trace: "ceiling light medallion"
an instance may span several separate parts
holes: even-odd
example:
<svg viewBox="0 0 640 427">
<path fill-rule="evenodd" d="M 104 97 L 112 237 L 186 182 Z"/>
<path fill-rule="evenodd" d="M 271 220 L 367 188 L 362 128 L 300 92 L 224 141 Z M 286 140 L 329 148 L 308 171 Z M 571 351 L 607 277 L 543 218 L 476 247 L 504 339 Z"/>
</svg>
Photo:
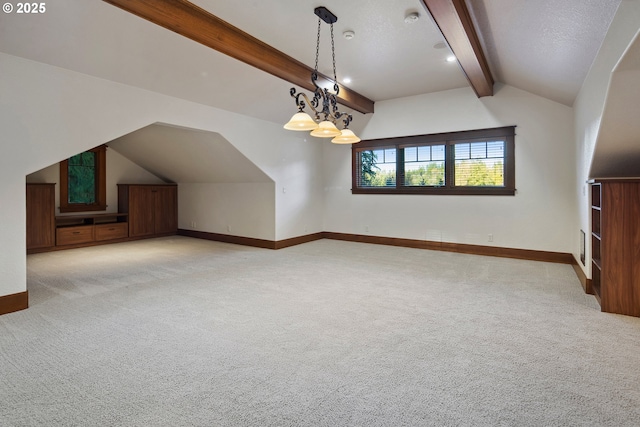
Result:
<svg viewBox="0 0 640 427">
<path fill-rule="evenodd" d="M 337 82 L 336 72 L 333 25 L 337 20 L 336 16 L 324 7 L 317 7 L 314 11 L 318 18 L 318 24 L 315 67 L 311 75 L 311 80 L 315 87 L 311 101 L 304 92 L 297 93 L 295 88 L 290 88 L 290 95 L 295 98 L 298 111 L 283 128 L 296 131 L 311 131 L 312 136 L 324 138 L 334 138 L 330 141 L 337 144 L 353 144 L 361 140 L 347 127 L 352 120 L 352 115 L 338 110 L 337 96 L 339 92 L 339 86 Z M 317 82 L 318 76 L 318 63 L 321 25 L 322 20 L 331 26 L 331 48 L 333 63 L 333 91 L 319 87 Z M 309 106 L 313 114 L 313 118 L 303 110 Z M 336 125 L 341 120 L 343 127 L 342 132 Z"/>
</svg>

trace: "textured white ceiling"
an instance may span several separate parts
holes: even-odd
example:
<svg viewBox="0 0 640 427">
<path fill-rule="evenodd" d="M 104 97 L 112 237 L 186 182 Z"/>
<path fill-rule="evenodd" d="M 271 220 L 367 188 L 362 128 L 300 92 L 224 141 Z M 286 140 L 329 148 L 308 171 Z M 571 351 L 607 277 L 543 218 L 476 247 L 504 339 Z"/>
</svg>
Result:
<svg viewBox="0 0 640 427">
<path fill-rule="evenodd" d="M 471 15 L 479 31 L 494 79 L 569 106 L 573 103 L 600 47 L 621 0 L 466 0 Z"/>
<path fill-rule="evenodd" d="M 119 82 L 276 122 L 285 122 L 291 114 L 292 102 L 288 95 L 290 84 L 98 0 L 57 0 L 47 4 L 47 13 L 39 15 L 0 14 L 0 51 Z M 338 16 L 338 22 L 334 25 L 338 78 L 352 77 L 349 87 L 376 101 L 462 87 L 468 84 L 457 64 L 444 62 L 449 49 L 433 49 L 443 38 L 426 12 L 421 0 L 362 0 L 358 1 L 328 0 L 311 2 L 296 0 L 193 0 L 200 6 L 254 36 L 310 66 L 314 65 L 317 20 L 313 8 L 323 4 Z M 467 0 L 480 32 L 496 80 L 566 104 L 571 105 L 596 54 L 620 0 Z M 328 26 L 323 22 L 319 70 L 331 75 Z M 421 13 L 419 22 L 407 25 L 403 19 L 409 12 Z M 351 41 L 341 37 L 344 30 L 353 30 L 357 35 Z"/>
<path fill-rule="evenodd" d="M 57 0 L 48 4 L 46 14 L 17 16 L 0 13 L 0 51 L 109 80 L 275 122 L 286 122 L 294 110 L 288 91 L 291 84 L 208 48 L 99 0 Z"/>
<path fill-rule="evenodd" d="M 257 38 L 310 66 L 314 67 L 318 17 L 312 12 L 316 6 L 324 6 L 337 15 L 338 20 L 334 25 L 335 45 L 338 81 L 347 76 L 351 77 L 350 88 L 376 101 L 467 86 L 467 81 L 457 64 L 446 63 L 445 59 L 450 53 L 449 49 L 433 49 L 434 45 L 443 41 L 443 37 L 426 12 L 421 0 L 401 0 L 387 1 L 365 0 L 359 1 L 327 0 L 311 2 L 296 0 L 261 1 L 213 0 L 193 0 L 192 2 Z M 330 51 L 330 27 L 322 22 L 319 70 L 326 75 L 333 75 Z M 418 12 L 423 18 L 412 24 L 404 23 L 404 17 L 411 12 Z M 355 31 L 355 37 L 349 41 L 342 36 L 345 30 Z"/>
</svg>

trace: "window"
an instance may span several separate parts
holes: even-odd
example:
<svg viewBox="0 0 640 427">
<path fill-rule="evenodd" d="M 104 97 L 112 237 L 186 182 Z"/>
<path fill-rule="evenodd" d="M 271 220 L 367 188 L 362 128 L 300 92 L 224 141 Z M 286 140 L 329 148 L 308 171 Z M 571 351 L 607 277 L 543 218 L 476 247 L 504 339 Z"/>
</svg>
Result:
<svg viewBox="0 0 640 427">
<path fill-rule="evenodd" d="M 60 212 L 78 212 L 106 210 L 106 146 L 101 146 L 96 148 L 76 155 L 60 163 Z"/>
<path fill-rule="evenodd" d="M 471 195 L 515 195 L 515 167 L 514 148 L 515 126 L 498 128 L 363 141 L 352 146 L 352 194 L 448 194 Z"/>
<path fill-rule="evenodd" d="M 383 148 L 362 152 L 361 159 L 361 178 L 360 182 L 363 187 L 386 187 L 395 188 L 396 184 L 396 180 L 397 150 L 393 146 L 392 148 Z"/>
<path fill-rule="evenodd" d="M 404 186 L 418 187 L 427 186 L 440 187 L 445 185 L 445 145 L 424 145 L 420 146 L 408 146 L 404 147 Z"/>
</svg>

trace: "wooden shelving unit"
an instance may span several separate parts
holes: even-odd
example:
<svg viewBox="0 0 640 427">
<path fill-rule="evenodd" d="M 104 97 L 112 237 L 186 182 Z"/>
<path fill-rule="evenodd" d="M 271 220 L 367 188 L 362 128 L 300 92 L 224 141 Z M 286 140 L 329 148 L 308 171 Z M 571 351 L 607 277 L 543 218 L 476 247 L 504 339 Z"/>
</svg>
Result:
<svg viewBox="0 0 640 427">
<path fill-rule="evenodd" d="M 591 181 L 591 218 L 592 228 L 591 233 L 592 255 L 592 290 L 600 305 L 602 311 L 640 317 L 640 249 L 640 188 L 640 179 L 599 179 Z"/>
<path fill-rule="evenodd" d="M 120 239 L 126 239 L 128 236 L 128 213 L 100 213 L 98 214 L 91 214 L 67 216 L 58 216 L 55 218 L 56 228 L 56 245 L 61 246 L 74 245 Z"/>
<path fill-rule="evenodd" d="M 602 268 L 601 259 L 601 183 L 591 183 L 591 211 L 592 231 L 591 235 L 592 251 L 592 273 L 591 290 L 601 305 L 601 272 Z"/>
<path fill-rule="evenodd" d="M 89 246 L 177 234 L 177 185 L 173 184 L 152 185 L 118 184 L 118 198 L 119 212 L 109 213 L 92 213 L 55 216 L 55 184 L 26 184 L 27 232 L 27 254 Z"/>
</svg>

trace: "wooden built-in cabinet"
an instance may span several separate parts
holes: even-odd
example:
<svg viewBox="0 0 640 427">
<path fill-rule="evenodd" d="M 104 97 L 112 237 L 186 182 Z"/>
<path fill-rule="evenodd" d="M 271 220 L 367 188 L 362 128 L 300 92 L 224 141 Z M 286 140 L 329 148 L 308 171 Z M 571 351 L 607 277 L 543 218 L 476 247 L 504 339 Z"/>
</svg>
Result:
<svg viewBox="0 0 640 427">
<path fill-rule="evenodd" d="M 100 214 L 93 214 L 66 216 L 60 216 L 56 217 L 56 245 L 60 247 L 73 245 L 74 247 L 83 246 L 90 243 L 100 243 L 112 240 L 120 240 L 127 239 L 128 235 L 127 213 L 102 213 Z"/>
<path fill-rule="evenodd" d="M 120 210 L 129 214 L 129 237 L 148 237 L 177 234 L 177 186 L 168 184 L 154 185 L 122 184 L 118 184 L 118 202 Z"/>
<path fill-rule="evenodd" d="M 96 213 L 55 216 L 55 184 L 26 184 L 27 236 L 27 253 L 32 253 L 80 247 L 175 234 L 177 233 L 177 185 L 148 185 L 126 184 L 118 185 L 118 203 L 119 211 L 114 213 Z"/>
<path fill-rule="evenodd" d="M 640 179 L 599 179 L 590 181 L 591 186 L 592 258 L 592 290 L 600 305 L 602 311 L 640 317 Z"/>
<path fill-rule="evenodd" d="M 26 244 L 27 250 L 43 249 L 50 248 L 55 246 L 55 184 L 26 184 Z"/>
</svg>

